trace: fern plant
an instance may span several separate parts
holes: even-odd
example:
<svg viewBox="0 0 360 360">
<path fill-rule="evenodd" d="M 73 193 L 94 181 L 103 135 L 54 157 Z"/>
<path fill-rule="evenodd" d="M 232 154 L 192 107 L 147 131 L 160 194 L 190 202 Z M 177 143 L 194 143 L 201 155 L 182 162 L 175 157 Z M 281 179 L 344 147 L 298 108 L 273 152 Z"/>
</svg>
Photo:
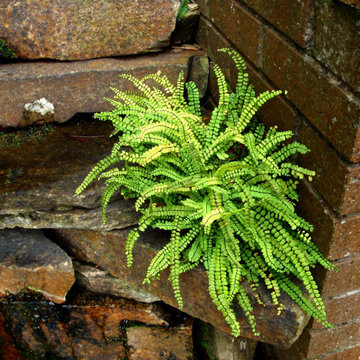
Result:
<svg viewBox="0 0 360 360">
<path fill-rule="evenodd" d="M 181 2 L 178 13 L 177 18 L 177 22 L 181 21 L 184 17 L 188 11 L 189 9 L 188 5 L 190 4 L 190 0 L 181 0 Z"/>
<path fill-rule="evenodd" d="M 131 75 L 120 75 L 134 84 L 138 92 L 123 92 L 113 88 L 116 98 L 107 100 L 115 107 L 113 111 L 94 114 L 97 119 L 112 121 L 115 129 L 112 135 L 119 135 L 119 140 L 114 146 L 111 154 L 97 164 L 76 191 L 77 196 L 96 178 L 107 180 L 102 202 L 102 216 L 106 223 L 105 209 L 113 194 L 119 189 L 124 196 L 136 198 L 136 209 L 141 215 L 137 228 L 130 232 L 126 244 L 126 251 L 128 266 L 133 264 L 133 249 L 139 234 L 149 227 L 171 231 L 169 241 L 153 258 L 148 268 L 144 283 L 157 278 L 166 267 L 170 269 L 170 279 L 179 307 L 183 305 L 179 276 L 202 263 L 208 275 L 210 296 L 228 323 L 234 336 L 239 336 L 241 331 L 233 309 L 234 302 L 238 302 L 249 322 L 254 334 L 258 336 L 252 303 L 242 285 L 244 281 L 250 283 L 255 299 L 262 305 L 257 289 L 261 281 L 265 283 L 280 314 L 284 306 L 279 302 L 280 290 L 284 291 L 306 312 L 328 327 L 324 305 L 310 269 L 318 262 L 327 269 L 333 269 L 333 265 L 322 255 L 310 237 L 311 225 L 295 213 L 295 204 L 298 199 L 296 190 L 297 180 L 306 177 L 310 180 L 314 172 L 289 162 L 294 153 L 306 154 L 307 147 L 297 142 L 282 144 L 293 136 L 291 131 L 277 131 L 276 126 L 267 130 L 254 116 L 263 104 L 282 93 L 281 91 L 267 91 L 257 96 L 249 82 L 244 61 L 235 50 L 220 49 L 232 57 L 238 70 L 237 82 L 235 92 L 231 92 L 222 71 L 218 65 L 213 65 L 219 88 L 219 101 L 208 122 L 202 120 L 198 89 L 193 82 L 184 83 L 184 76 L 181 72 L 175 86 L 160 72 L 138 79 Z M 308 292 L 306 296 L 293 281 L 293 276 L 301 281 Z"/>
</svg>

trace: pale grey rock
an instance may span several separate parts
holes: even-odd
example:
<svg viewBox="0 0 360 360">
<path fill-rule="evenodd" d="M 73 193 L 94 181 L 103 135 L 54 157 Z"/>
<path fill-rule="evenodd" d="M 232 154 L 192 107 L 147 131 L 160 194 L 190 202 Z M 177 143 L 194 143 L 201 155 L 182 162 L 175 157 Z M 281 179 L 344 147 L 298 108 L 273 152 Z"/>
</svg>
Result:
<svg viewBox="0 0 360 360">
<path fill-rule="evenodd" d="M 115 277 L 96 267 L 82 264 L 74 260 L 74 265 L 77 282 L 88 290 L 93 292 L 122 297 L 132 299 L 139 302 L 149 303 L 159 301 L 161 299 L 141 289 L 134 287 L 126 281 Z"/>
<path fill-rule="evenodd" d="M 195 335 L 203 346 L 205 351 L 206 351 L 211 359 L 216 360 L 251 360 L 254 358 L 257 342 L 256 340 L 250 339 L 243 337 L 239 337 L 235 339 L 229 334 L 207 323 L 199 321 Z"/>
</svg>

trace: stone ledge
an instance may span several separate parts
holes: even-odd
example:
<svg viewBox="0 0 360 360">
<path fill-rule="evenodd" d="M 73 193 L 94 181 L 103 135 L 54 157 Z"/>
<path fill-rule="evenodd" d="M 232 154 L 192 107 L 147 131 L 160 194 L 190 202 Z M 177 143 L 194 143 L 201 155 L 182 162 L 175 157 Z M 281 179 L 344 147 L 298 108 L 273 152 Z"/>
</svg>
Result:
<svg viewBox="0 0 360 360">
<path fill-rule="evenodd" d="M 93 60 L 66 62 L 57 62 L 43 61 L 7 64 L 1 66 L 0 71 L 0 106 L 2 110 L 0 114 L 0 126 L 18 126 L 23 122 L 24 105 L 45 97 L 53 106 L 58 122 L 64 122 L 68 120 L 78 112 L 97 112 L 112 109 L 111 105 L 103 97 L 114 97 L 110 87 L 115 87 L 124 91 L 133 89 L 131 82 L 118 78 L 120 74 L 129 73 L 137 77 L 141 77 L 147 74 L 159 71 L 168 76 L 171 82 L 175 83 L 180 71 L 184 71 L 186 76 L 192 57 L 200 55 L 204 56 L 203 51 L 181 51 L 179 52 L 166 52 L 158 54 L 119 58 L 105 58 Z M 207 78 L 200 79 L 206 83 Z"/>
</svg>

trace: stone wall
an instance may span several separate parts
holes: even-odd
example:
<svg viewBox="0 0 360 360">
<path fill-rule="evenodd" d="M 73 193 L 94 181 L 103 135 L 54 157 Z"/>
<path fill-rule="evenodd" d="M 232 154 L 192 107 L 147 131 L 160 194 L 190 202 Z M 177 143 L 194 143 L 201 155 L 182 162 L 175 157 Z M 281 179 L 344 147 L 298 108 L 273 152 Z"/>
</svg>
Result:
<svg viewBox="0 0 360 360">
<path fill-rule="evenodd" d="M 276 350 L 278 359 L 297 360 L 320 358 L 324 360 L 347 359 L 359 359 L 360 351 L 360 191 L 360 132 L 359 127 L 360 99 L 359 95 L 360 85 L 360 10 L 335 0 L 241 0 L 198 0 L 202 13 L 197 36 L 199 44 L 207 51 L 211 59 L 226 69 L 226 76 L 234 81 L 235 70 L 231 61 L 222 53 L 217 53 L 217 49 L 224 47 L 236 48 L 244 57 L 248 65 L 249 76 L 257 92 L 277 88 L 288 90 L 288 94 L 269 103 L 261 110 L 260 117 L 268 125 L 278 125 L 280 129 L 292 129 L 299 140 L 311 149 L 311 153 L 299 159 L 301 164 L 316 171 L 317 175 L 312 183 L 301 183 L 301 196 L 300 210 L 303 216 L 315 225 L 313 238 L 325 255 L 338 266 L 339 272 L 325 273 L 318 271 L 318 278 L 326 304 L 329 320 L 335 327 L 331 329 L 324 329 L 314 321 L 310 323 L 296 343 L 287 352 Z M 210 91 L 214 97 L 217 91 L 215 79 L 210 77 Z"/>
</svg>

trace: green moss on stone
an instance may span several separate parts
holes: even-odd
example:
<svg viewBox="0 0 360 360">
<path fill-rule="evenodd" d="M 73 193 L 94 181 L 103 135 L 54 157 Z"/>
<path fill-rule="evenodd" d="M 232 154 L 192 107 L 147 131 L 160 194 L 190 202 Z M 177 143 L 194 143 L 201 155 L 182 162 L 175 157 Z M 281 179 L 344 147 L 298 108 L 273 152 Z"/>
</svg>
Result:
<svg viewBox="0 0 360 360">
<path fill-rule="evenodd" d="M 0 131 L 0 148 L 11 146 L 18 146 L 25 142 L 30 141 L 39 142 L 43 141 L 44 137 L 55 129 L 55 126 L 51 124 L 36 126 L 32 126 L 22 129 L 15 130 L 7 132 L 5 131 Z"/>
</svg>

